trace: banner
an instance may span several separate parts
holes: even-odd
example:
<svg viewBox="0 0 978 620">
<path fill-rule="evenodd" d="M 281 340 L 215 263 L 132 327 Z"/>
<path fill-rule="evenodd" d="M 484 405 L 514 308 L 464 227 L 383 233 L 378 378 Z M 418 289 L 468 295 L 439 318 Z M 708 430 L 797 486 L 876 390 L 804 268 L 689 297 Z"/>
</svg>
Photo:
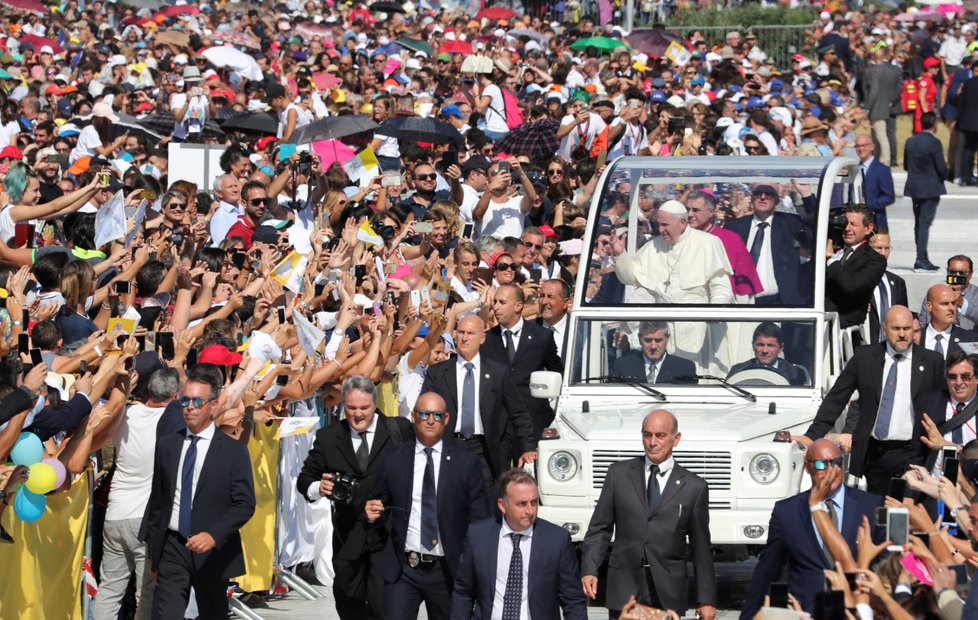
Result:
<svg viewBox="0 0 978 620">
<path fill-rule="evenodd" d="M 278 425 L 256 424 L 254 436 L 248 441 L 248 449 L 252 463 L 256 501 L 256 507 L 254 515 L 240 530 L 246 569 L 246 574 L 231 580 L 237 582 L 244 591 L 251 592 L 270 590 L 272 586 L 274 555 L 278 457 L 279 459 Z"/>
<path fill-rule="evenodd" d="M 12 503 L 4 510 L 1 522 L 13 538 L 15 544 L 0 544 L 0 618 L 7 620 L 81 620 L 81 594 L 85 539 L 88 522 L 90 498 L 90 477 L 87 470 L 74 481 L 68 491 L 48 495 L 45 514 L 35 523 L 25 523 L 15 516 Z"/>
</svg>

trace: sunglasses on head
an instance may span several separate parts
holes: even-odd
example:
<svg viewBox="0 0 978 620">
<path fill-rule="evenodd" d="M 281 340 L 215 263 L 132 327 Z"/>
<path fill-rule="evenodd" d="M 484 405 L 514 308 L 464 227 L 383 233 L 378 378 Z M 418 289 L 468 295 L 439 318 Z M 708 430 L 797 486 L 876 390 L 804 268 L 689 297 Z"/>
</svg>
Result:
<svg viewBox="0 0 978 620">
<path fill-rule="evenodd" d="M 440 423 L 444 421 L 448 413 L 441 411 L 415 410 L 415 414 L 419 420 L 423 421 L 427 421 L 429 418 L 433 417 L 435 421 Z"/>
<path fill-rule="evenodd" d="M 436 174 L 432 173 L 433 174 L 423 174 L 415 175 L 415 179 L 421 181 L 433 181 L 437 178 Z"/>
<path fill-rule="evenodd" d="M 808 460 L 813 466 L 816 471 L 825 471 L 829 466 L 842 467 L 843 463 L 843 458 L 842 456 L 831 459 L 824 459 Z"/>
<path fill-rule="evenodd" d="M 210 402 L 213 399 L 206 399 L 198 397 L 191 398 L 185 397 L 180 397 L 178 400 L 180 406 L 185 408 L 191 405 L 196 409 L 200 408 L 204 405 Z"/>
<path fill-rule="evenodd" d="M 497 263 L 494 268 L 498 271 L 504 271 L 508 270 L 515 271 L 518 269 L 515 263 Z"/>
</svg>

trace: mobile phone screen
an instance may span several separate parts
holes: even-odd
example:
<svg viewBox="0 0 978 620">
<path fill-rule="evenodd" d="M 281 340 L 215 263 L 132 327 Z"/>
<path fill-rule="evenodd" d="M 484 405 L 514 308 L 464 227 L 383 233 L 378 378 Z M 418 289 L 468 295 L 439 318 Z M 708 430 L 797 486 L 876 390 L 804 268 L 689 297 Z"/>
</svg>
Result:
<svg viewBox="0 0 978 620">
<path fill-rule="evenodd" d="M 954 484 L 956 484 L 958 479 L 959 465 L 960 461 L 956 458 L 947 458 L 944 462 L 943 474 Z"/>
<path fill-rule="evenodd" d="M 173 359 L 175 354 L 174 347 L 174 337 L 172 332 L 157 332 L 155 342 L 158 350 L 163 358 L 168 360 Z"/>
<path fill-rule="evenodd" d="M 18 336 L 18 352 L 21 354 L 27 354 L 29 351 L 29 335 L 25 332 L 21 332 Z"/>
<path fill-rule="evenodd" d="M 43 360 L 40 348 L 31 348 L 30 351 L 30 355 L 33 366 L 37 366 L 44 362 Z"/>
<path fill-rule="evenodd" d="M 286 320 L 286 312 L 284 307 L 281 306 L 277 308 L 277 316 L 279 324 L 285 324 Z"/>
<path fill-rule="evenodd" d="M 899 478 L 891 478 L 887 495 L 901 502 L 902 502 L 905 496 L 906 486 L 906 480 Z"/>
<path fill-rule="evenodd" d="M 887 539 L 892 543 L 891 548 L 894 549 L 906 545 L 909 533 L 909 515 L 907 509 L 900 509 L 892 508 L 887 510 Z"/>
</svg>

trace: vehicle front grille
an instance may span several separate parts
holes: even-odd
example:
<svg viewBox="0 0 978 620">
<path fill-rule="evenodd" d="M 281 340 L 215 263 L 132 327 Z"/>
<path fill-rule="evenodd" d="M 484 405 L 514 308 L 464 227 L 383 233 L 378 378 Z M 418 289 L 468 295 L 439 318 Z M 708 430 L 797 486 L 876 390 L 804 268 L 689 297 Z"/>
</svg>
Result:
<svg viewBox="0 0 978 620">
<path fill-rule="evenodd" d="M 711 491 L 731 491 L 732 457 L 730 452 L 675 451 L 674 456 L 677 463 L 706 480 Z M 592 483 L 595 490 L 600 491 L 603 486 L 610 465 L 619 461 L 643 455 L 642 450 L 595 450 L 592 454 Z M 718 502 L 710 501 L 711 508 L 720 509 L 730 509 L 730 502 Z"/>
</svg>

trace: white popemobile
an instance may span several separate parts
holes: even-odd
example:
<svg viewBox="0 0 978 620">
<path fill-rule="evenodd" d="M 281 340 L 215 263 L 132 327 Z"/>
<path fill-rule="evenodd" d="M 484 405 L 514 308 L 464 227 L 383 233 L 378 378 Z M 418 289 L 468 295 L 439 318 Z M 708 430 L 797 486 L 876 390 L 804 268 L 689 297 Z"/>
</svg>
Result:
<svg viewBox="0 0 978 620">
<path fill-rule="evenodd" d="M 617 159 L 605 170 L 591 206 L 564 351 L 565 373 L 537 372 L 530 378 L 534 396 L 552 399 L 557 416 L 540 441 L 536 471 L 541 497 L 540 517 L 563 526 L 577 542 L 583 538 L 610 464 L 642 454 L 641 420 L 653 408 L 667 408 L 678 416 L 682 438 L 675 452 L 676 461 L 709 482 L 711 541 L 740 560 L 764 544 L 773 503 L 798 492 L 803 478 L 803 450 L 789 438 L 807 429 L 822 398 L 851 354 L 852 331 L 840 331 L 835 313 L 824 312 L 825 255 L 844 203 L 862 192 L 857 160 L 844 158 L 768 157 L 634 157 Z M 677 243 L 672 225 L 689 201 L 706 193 L 713 200 L 718 219 L 726 218 L 727 277 L 737 271 L 726 294 L 703 290 L 698 265 L 682 258 L 691 243 L 716 243 L 700 233 Z M 758 240 L 753 205 L 774 190 L 776 206 L 767 237 Z M 759 280 L 780 293 L 777 297 L 745 294 L 743 284 Z M 630 197 L 628 213 L 604 210 L 619 193 Z M 767 346 L 766 359 L 754 344 L 757 335 Z M 757 274 L 743 274 L 745 252 L 748 272 L 756 260 Z M 635 278 L 636 261 L 648 271 Z M 633 261 L 631 270 L 621 268 L 623 261 Z"/>
</svg>

